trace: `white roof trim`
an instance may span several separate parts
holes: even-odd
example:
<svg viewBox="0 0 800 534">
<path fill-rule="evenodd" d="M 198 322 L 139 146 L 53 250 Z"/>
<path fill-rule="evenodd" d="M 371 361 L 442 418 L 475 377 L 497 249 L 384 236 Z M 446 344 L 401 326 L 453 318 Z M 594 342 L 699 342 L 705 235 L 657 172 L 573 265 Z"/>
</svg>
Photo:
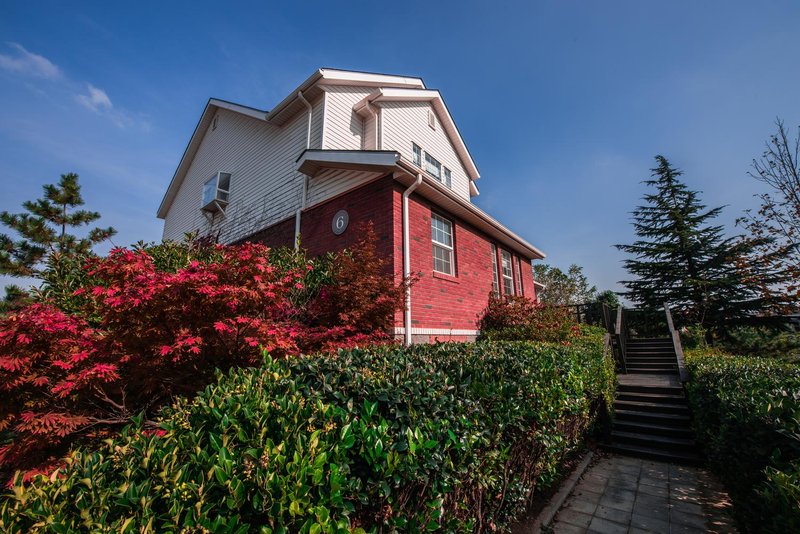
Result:
<svg viewBox="0 0 800 534">
<path fill-rule="evenodd" d="M 366 113 L 365 109 L 368 103 L 384 101 L 427 101 L 431 103 L 461 160 L 471 181 L 479 179 L 480 174 L 459 131 L 438 90 L 399 88 L 380 88 L 354 105 L 353 110 L 360 114 Z"/>
</svg>

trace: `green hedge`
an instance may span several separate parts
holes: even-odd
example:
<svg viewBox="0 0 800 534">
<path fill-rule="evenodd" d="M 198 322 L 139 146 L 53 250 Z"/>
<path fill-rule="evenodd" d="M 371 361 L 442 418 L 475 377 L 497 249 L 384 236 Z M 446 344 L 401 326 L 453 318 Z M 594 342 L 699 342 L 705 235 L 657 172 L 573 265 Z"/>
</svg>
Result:
<svg viewBox="0 0 800 534">
<path fill-rule="evenodd" d="M 0 531 L 28 532 L 46 524 L 54 532 L 105 530 L 119 532 L 333 532 L 395 530 L 503 531 L 523 509 L 534 490 L 552 481 L 565 454 L 576 448 L 597 417 L 606 417 L 615 386 L 613 364 L 595 341 L 564 346 L 521 343 L 448 344 L 341 351 L 338 355 L 275 361 L 267 358 L 263 368 L 231 371 L 192 400 L 180 402 L 164 412 L 158 433 L 143 431 L 141 422 L 131 426 L 97 452 L 75 451 L 62 474 L 15 486 L 1 507 Z"/>
<path fill-rule="evenodd" d="M 739 519 L 747 529 L 756 532 L 800 532 L 800 367 L 764 358 L 739 357 L 697 354 L 687 354 L 687 368 L 691 377 L 686 387 L 693 413 L 696 432 L 705 449 L 712 468 L 722 479 L 732 496 Z"/>
</svg>

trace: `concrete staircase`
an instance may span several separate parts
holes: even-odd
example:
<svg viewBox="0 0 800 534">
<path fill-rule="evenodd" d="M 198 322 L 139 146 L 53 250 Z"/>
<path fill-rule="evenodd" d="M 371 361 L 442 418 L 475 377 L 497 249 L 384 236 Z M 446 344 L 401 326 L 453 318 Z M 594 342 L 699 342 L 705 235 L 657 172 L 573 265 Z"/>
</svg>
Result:
<svg viewBox="0 0 800 534">
<path fill-rule="evenodd" d="M 608 449 L 618 453 L 662 461 L 695 464 L 703 463 L 690 428 L 690 416 L 687 400 L 678 376 L 678 362 L 671 339 L 651 338 L 647 339 L 629 339 L 626 348 L 627 374 L 620 374 L 617 397 L 614 404 L 615 416 Z"/>
</svg>

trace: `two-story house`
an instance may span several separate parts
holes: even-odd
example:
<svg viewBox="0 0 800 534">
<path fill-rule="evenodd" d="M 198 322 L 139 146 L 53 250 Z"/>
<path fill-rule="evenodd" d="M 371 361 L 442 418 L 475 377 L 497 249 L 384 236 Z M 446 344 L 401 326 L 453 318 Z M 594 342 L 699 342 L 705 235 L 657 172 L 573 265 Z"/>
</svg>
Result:
<svg viewBox="0 0 800 534">
<path fill-rule="evenodd" d="M 542 252 L 473 204 L 471 199 L 478 195 L 479 172 L 439 92 L 427 88 L 420 78 L 326 69 L 321 68 L 269 112 L 216 99 L 209 100 L 159 208 L 158 217 L 164 219 L 164 240 L 180 240 L 187 231 L 214 236 L 222 243 L 257 241 L 272 246 L 302 245 L 312 255 L 343 248 L 358 240 L 362 222 L 371 221 L 379 240 L 379 251 L 391 260 L 397 280 L 413 272 L 422 276 L 410 291 L 406 311 L 397 314 L 395 334 L 406 342 L 475 339 L 476 321 L 491 293 L 536 297 L 530 261 L 544 257 Z"/>
</svg>

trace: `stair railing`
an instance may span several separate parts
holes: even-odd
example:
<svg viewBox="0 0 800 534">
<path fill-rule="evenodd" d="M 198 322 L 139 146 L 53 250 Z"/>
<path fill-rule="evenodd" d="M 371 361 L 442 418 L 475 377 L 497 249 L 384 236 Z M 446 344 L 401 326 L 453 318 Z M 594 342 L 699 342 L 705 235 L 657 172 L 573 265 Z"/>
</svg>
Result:
<svg viewBox="0 0 800 534">
<path fill-rule="evenodd" d="M 688 379 L 688 374 L 685 368 L 684 357 L 682 346 L 679 333 L 675 328 L 669 304 L 665 302 L 664 307 L 667 323 L 677 360 L 678 370 L 681 382 L 686 382 Z"/>
<path fill-rule="evenodd" d="M 627 374 L 626 354 L 627 336 L 627 328 L 625 323 L 623 307 L 619 306 L 617 309 L 617 317 L 614 335 L 617 343 L 618 351 L 618 358 L 622 372 L 622 373 Z"/>
</svg>

